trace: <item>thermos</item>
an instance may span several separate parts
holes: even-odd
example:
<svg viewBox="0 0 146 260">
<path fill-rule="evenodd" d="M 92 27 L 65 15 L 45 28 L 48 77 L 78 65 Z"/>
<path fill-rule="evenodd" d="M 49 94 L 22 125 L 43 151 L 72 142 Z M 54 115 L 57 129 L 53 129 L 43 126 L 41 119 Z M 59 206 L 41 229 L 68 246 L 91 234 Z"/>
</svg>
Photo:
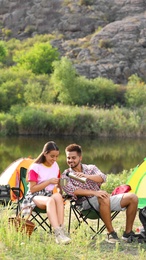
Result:
<svg viewBox="0 0 146 260">
<path fill-rule="evenodd" d="M 71 178 L 81 182 L 84 183 L 85 183 L 87 179 L 84 177 L 80 177 L 73 173 L 74 172 L 70 172 L 66 174 L 67 176 Z"/>
</svg>

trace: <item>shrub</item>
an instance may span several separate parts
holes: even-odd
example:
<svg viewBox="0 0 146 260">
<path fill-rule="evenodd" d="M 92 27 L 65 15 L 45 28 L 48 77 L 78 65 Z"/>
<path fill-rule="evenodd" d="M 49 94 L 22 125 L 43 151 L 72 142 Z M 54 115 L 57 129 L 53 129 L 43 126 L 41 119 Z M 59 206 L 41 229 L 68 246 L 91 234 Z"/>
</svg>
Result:
<svg viewBox="0 0 146 260">
<path fill-rule="evenodd" d="M 104 49 L 112 48 L 112 44 L 110 40 L 108 39 L 100 39 L 99 41 L 99 45 L 97 45 L 101 48 L 106 48 Z"/>
<path fill-rule="evenodd" d="M 50 74 L 52 71 L 53 70 L 52 63 L 54 60 L 58 60 L 59 58 L 59 53 L 56 48 L 53 48 L 50 43 L 46 43 L 48 42 L 44 43 L 35 43 L 33 47 L 29 48 L 29 50 L 25 51 L 24 49 L 20 51 L 16 51 L 14 58 L 14 61 L 17 62 L 17 66 L 20 67 L 21 67 L 27 70 L 31 70 L 33 73 L 38 74 Z"/>
<path fill-rule="evenodd" d="M 5 59 L 7 55 L 7 48 L 5 47 L 5 43 L 2 41 L 0 41 L 0 62 L 3 62 Z"/>
<path fill-rule="evenodd" d="M 107 179 L 106 183 L 102 184 L 102 189 L 106 190 L 107 192 L 111 194 L 115 187 L 118 187 L 119 185 L 126 184 L 127 180 L 131 173 L 132 173 L 133 169 L 129 170 L 131 171 L 127 171 L 125 170 L 118 174 L 109 174 L 107 175 Z"/>
<path fill-rule="evenodd" d="M 24 101 L 24 96 L 23 85 L 22 81 L 18 78 L 17 77 L 15 81 L 9 81 L 3 82 L 0 86 L 0 109 L 4 111 L 9 111 L 10 107 L 15 104 L 18 103 L 23 103 Z"/>
<path fill-rule="evenodd" d="M 18 131 L 17 124 L 14 117 L 12 115 L 4 114 L 6 113 L 1 113 L 0 116 L 0 134 L 3 135 L 13 135 L 18 134 Z"/>
<path fill-rule="evenodd" d="M 16 121 L 18 125 L 19 130 L 19 134 L 44 134 L 46 129 L 46 126 L 48 121 L 49 115 L 48 115 L 43 111 L 42 110 L 31 107 L 26 107 L 28 108 L 23 108 L 20 113 L 16 115 Z"/>
<path fill-rule="evenodd" d="M 145 106 L 146 98 L 146 85 L 143 83 L 138 83 L 134 86 L 129 86 L 128 84 L 127 89 L 127 90 L 125 94 L 126 105 L 129 107 L 136 107 Z"/>
<path fill-rule="evenodd" d="M 90 104 L 95 105 L 97 105 L 101 107 L 110 107 L 116 104 L 117 88 L 117 86 L 112 82 L 114 81 L 104 78 L 98 77 L 93 80 L 92 97 Z"/>
</svg>

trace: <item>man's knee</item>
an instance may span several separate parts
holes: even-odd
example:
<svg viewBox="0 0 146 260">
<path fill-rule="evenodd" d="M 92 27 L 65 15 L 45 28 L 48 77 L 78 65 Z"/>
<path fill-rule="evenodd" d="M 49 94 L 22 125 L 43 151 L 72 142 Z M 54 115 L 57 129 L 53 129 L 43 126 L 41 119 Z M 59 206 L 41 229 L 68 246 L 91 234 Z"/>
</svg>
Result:
<svg viewBox="0 0 146 260">
<path fill-rule="evenodd" d="M 138 206 L 138 198 L 136 194 L 131 194 L 131 203 L 137 204 Z"/>
<path fill-rule="evenodd" d="M 131 204 L 132 205 L 137 206 L 138 204 L 138 198 L 136 194 L 130 193 L 125 193 L 123 196 L 123 197 L 121 201 L 121 206 L 124 207 L 125 207 Z"/>
<path fill-rule="evenodd" d="M 102 205 L 105 206 L 109 206 L 110 204 L 110 198 L 108 197 L 106 198 L 98 198 L 99 205 L 102 206 Z"/>
</svg>

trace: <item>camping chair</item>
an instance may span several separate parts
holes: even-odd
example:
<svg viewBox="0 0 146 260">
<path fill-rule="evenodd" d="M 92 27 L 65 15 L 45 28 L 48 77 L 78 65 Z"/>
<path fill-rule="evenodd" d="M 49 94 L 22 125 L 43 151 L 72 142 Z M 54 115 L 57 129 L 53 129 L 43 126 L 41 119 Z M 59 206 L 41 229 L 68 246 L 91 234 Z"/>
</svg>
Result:
<svg viewBox="0 0 146 260">
<path fill-rule="evenodd" d="M 17 203 L 16 215 L 17 215 L 21 208 L 21 203 L 23 200 L 26 193 L 28 189 L 28 182 L 27 184 L 26 177 L 27 169 L 23 167 L 21 167 L 20 170 L 20 176 L 19 187 L 12 187 L 12 191 L 17 195 L 17 199 L 18 198 L 16 203 Z M 52 231 L 51 226 L 51 225 L 47 223 L 48 221 L 48 217 L 46 215 L 46 210 L 43 210 L 37 207 L 35 207 L 32 212 L 29 220 L 31 221 L 35 220 L 37 222 L 38 226 L 40 226 L 43 230 L 51 232 Z M 34 228 L 37 229 L 37 228 L 38 227 Z"/>
<path fill-rule="evenodd" d="M 101 234 L 106 228 L 105 224 L 103 224 L 100 228 L 100 220 L 102 220 L 100 214 L 93 206 L 89 201 L 87 196 L 86 198 L 90 206 L 90 208 L 86 210 L 82 210 L 79 205 L 77 205 L 76 201 L 72 199 L 70 199 L 70 207 L 69 214 L 68 229 L 68 233 L 70 233 L 72 218 L 72 214 L 73 212 L 76 220 L 77 220 L 77 224 L 75 228 L 76 229 L 83 223 L 87 224 L 91 230 L 92 230 L 94 234 L 92 237 L 92 239 L 94 239 L 96 235 Z M 119 213 L 119 211 L 116 211 L 111 214 L 111 220 L 113 220 Z M 88 222 L 90 221 L 88 220 L 95 220 L 96 222 L 96 228 Z"/>
</svg>

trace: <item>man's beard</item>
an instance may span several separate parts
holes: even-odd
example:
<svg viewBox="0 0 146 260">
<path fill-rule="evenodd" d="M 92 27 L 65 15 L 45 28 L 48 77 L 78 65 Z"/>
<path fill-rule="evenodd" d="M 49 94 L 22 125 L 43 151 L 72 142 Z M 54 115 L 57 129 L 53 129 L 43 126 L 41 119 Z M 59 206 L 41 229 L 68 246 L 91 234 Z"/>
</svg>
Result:
<svg viewBox="0 0 146 260">
<path fill-rule="evenodd" d="M 80 160 L 76 165 L 72 166 L 69 166 L 73 169 L 75 168 L 80 164 Z"/>
</svg>

